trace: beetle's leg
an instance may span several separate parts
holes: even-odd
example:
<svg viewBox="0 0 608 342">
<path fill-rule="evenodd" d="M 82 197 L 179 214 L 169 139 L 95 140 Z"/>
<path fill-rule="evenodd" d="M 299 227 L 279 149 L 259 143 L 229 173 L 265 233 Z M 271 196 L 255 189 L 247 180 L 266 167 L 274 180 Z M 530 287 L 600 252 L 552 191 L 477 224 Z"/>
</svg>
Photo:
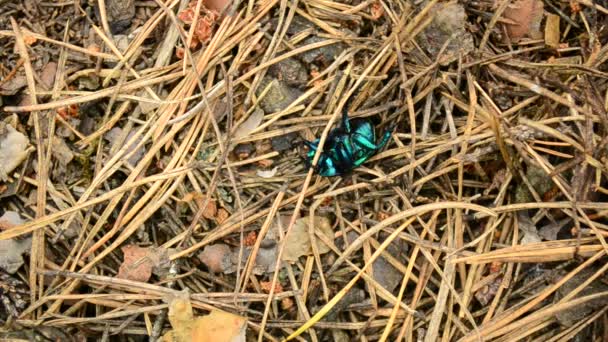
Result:
<svg viewBox="0 0 608 342">
<path fill-rule="evenodd" d="M 321 154 L 318 161 L 316 166 L 315 167 L 315 171 L 316 173 L 320 173 L 321 166 L 325 163 L 326 163 L 327 157 L 325 154 Z M 312 163 L 312 160 L 311 161 Z"/>
<path fill-rule="evenodd" d="M 316 170 L 316 172 L 322 176 L 328 176 L 326 177 L 334 176 L 338 174 L 338 171 L 335 164 L 333 159 L 324 154 L 323 153 L 322 158 L 324 159 L 319 161 L 319 165 Z"/>
<path fill-rule="evenodd" d="M 392 130 L 389 130 L 384 133 L 382 138 L 379 144 L 377 144 L 377 149 L 375 150 L 379 150 L 381 149 L 386 145 L 390 138 L 392 133 L 391 134 Z"/>
<path fill-rule="evenodd" d="M 317 147 L 318 149 L 318 145 L 317 143 L 305 140 L 304 139 L 303 143 L 312 150 L 316 151 Z"/>
<path fill-rule="evenodd" d="M 381 148 L 382 147 L 377 147 L 377 145 L 366 137 L 362 135 L 358 134 L 354 134 L 352 139 L 353 143 L 359 146 L 359 147 L 363 147 L 367 149 L 374 150 Z"/>
<path fill-rule="evenodd" d="M 342 126 L 347 133 L 351 133 L 351 127 L 348 115 L 348 111 L 345 104 L 343 109 L 342 116 Z"/>
<path fill-rule="evenodd" d="M 361 147 L 364 147 L 371 150 L 377 150 L 375 151 L 382 149 L 386 144 L 390 138 L 391 134 L 391 132 L 390 131 L 386 131 L 383 136 L 380 142 L 376 143 L 373 142 L 364 136 L 357 134 L 354 135 L 353 140 L 354 143 Z"/>
<path fill-rule="evenodd" d="M 352 164 L 353 158 L 354 160 L 353 153 L 353 148 L 352 144 L 348 144 L 348 141 L 344 141 L 339 144 L 337 149 L 336 150 L 339 159 L 342 165 L 346 166 Z"/>
</svg>

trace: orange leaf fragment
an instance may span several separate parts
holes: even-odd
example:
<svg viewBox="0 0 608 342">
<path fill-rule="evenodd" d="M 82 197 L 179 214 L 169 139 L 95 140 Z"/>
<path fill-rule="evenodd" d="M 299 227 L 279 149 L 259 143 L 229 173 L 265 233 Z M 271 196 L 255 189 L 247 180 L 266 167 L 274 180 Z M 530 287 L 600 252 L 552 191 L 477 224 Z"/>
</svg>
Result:
<svg viewBox="0 0 608 342">
<path fill-rule="evenodd" d="M 257 235 L 256 231 L 250 231 L 245 238 L 244 243 L 244 245 L 249 247 L 255 245 L 255 243 L 257 239 Z"/>
<path fill-rule="evenodd" d="M 272 281 L 261 281 L 260 283 L 260 287 L 267 293 L 269 293 L 272 287 Z M 283 291 L 282 285 L 280 283 L 276 283 L 274 289 L 274 293 L 278 293 Z"/>
<path fill-rule="evenodd" d="M 230 215 L 228 211 L 226 209 L 222 208 L 220 208 L 217 212 L 215 219 L 218 224 L 221 224 L 227 220 Z"/>
<path fill-rule="evenodd" d="M 374 20 L 377 20 L 381 18 L 384 14 L 384 9 L 379 1 L 375 1 L 375 2 L 371 4 L 371 15 Z"/>
<path fill-rule="evenodd" d="M 33 37 L 35 36 L 25 34 L 23 37 L 24 43 L 28 46 L 30 46 L 37 42 L 37 38 Z"/>
<path fill-rule="evenodd" d="M 199 18 L 196 26 L 194 32 L 194 37 L 197 41 L 201 42 L 205 42 L 209 40 L 212 34 L 212 27 L 216 19 L 216 15 L 211 11 L 210 14 Z"/>
<path fill-rule="evenodd" d="M 158 261 L 158 257 L 156 255 L 155 249 L 150 247 L 143 248 L 136 245 L 126 245 L 122 249 L 124 255 L 123 262 L 118 270 L 117 278 L 127 279 L 135 281 L 146 282 L 150 279 L 152 273 L 152 269 Z"/>
<path fill-rule="evenodd" d="M 194 18 L 194 12 L 196 4 L 197 3 L 194 3 L 194 7 L 190 6 L 190 5 L 184 10 L 179 13 L 178 16 L 179 19 L 186 24 L 191 24 Z"/>
<path fill-rule="evenodd" d="M 95 44 L 91 44 L 86 47 L 87 51 L 89 51 L 93 53 L 100 53 L 101 51 L 101 49 L 99 45 Z"/>
<path fill-rule="evenodd" d="M 210 219 L 214 219 L 217 213 L 217 205 L 215 200 L 204 195 L 198 192 L 190 192 L 185 195 L 181 200 L 183 202 L 189 202 L 193 200 L 195 201 L 198 207 L 202 212 L 203 217 Z"/>
<path fill-rule="evenodd" d="M 292 299 L 288 297 L 281 299 L 281 307 L 283 310 L 287 310 L 293 307 L 294 303 Z"/>
<path fill-rule="evenodd" d="M 490 264 L 489 272 L 491 273 L 495 273 L 500 272 L 503 264 L 502 262 L 495 261 Z"/>
<path fill-rule="evenodd" d="M 163 342 L 184 342 L 199 341 L 203 342 L 207 341 L 212 342 L 245 342 L 246 334 L 247 318 L 222 311 L 213 310 L 209 315 L 198 317 L 194 316 L 191 304 L 187 294 L 173 299 L 169 302 L 169 320 L 173 329 L 165 334 L 162 339 Z"/>
<path fill-rule="evenodd" d="M 273 165 L 274 163 L 275 162 L 271 159 L 262 159 L 264 160 L 260 160 L 256 163 L 260 166 L 264 168 L 267 168 Z"/>
<path fill-rule="evenodd" d="M 177 58 L 181 60 L 182 59 L 184 58 L 185 52 L 184 48 L 180 47 L 177 47 L 175 53 Z"/>
</svg>

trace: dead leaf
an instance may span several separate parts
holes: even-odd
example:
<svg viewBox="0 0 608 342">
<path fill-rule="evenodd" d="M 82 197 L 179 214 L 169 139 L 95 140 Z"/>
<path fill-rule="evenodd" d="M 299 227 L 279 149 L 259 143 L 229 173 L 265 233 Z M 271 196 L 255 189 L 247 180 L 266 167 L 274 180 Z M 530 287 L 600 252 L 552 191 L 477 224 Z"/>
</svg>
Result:
<svg viewBox="0 0 608 342">
<path fill-rule="evenodd" d="M 514 22 L 517 24 L 505 24 L 508 36 L 512 42 L 516 42 L 525 37 L 529 37 L 533 39 L 539 39 L 542 37 L 542 33 L 540 29 L 540 25 L 543 17 L 543 0 L 517 0 L 510 3 L 503 13 L 503 16 L 509 20 Z"/>
<path fill-rule="evenodd" d="M 231 2 L 230 0 L 204 0 L 203 3 L 208 9 L 221 13 L 225 10 L 227 9 Z"/>
<path fill-rule="evenodd" d="M 143 248 L 135 245 L 127 245 L 121 249 L 124 255 L 123 262 L 120 267 L 117 276 L 117 278 L 129 279 L 134 281 L 147 282 L 151 277 L 153 268 L 160 263 L 162 248 L 147 247 Z"/>
<path fill-rule="evenodd" d="M 140 143 L 142 138 L 140 137 L 130 145 L 127 150 L 127 155 L 131 154 L 127 161 L 133 166 L 137 165 L 137 164 L 143 157 L 146 151 L 145 147 L 141 146 L 140 148 L 135 151 L 135 149 Z M 118 141 L 122 134 L 122 128 L 116 127 L 111 130 L 105 134 L 105 137 L 113 146 L 118 143 L 122 145 L 126 144 L 134 135 L 136 131 L 131 131 L 124 140 Z"/>
<path fill-rule="evenodd" d="M 196 48 L 201 42 L 204 43 L 210 40 L 213 33 L 213 29 L 217 20 L 219 19 L 219 10 L 201 5 L 199 14 L 193 34 L 193 38 L 189 47 L 192 49 Z M 197 1 L 193 1 L 188 4 L 188 7 L 178 14 L 178 18 L 187 25 L 192 25 L 195 17 Z M 216 2 L 220 2 L 226 0 L 216 0 Z"/>
<path fill-rule="evenodd" d="M 40 75 L 40 79 L 43 84 L 44 87 L 49 90 L 52 89 L 53 85 L 54 85 L 55 77 L 57 69 L 57 63 L 51 61 L 46 64 L 41 71 Z"/>
<path fill-rule="evenodd" d="M 29 46 L 30 46 L 37 42 L 37 38 L 36 38 L 32 35 L 24 34 L 23 36 L 23 40 L 26 45 Z"/>
<path fill-rule="evenodd" d="M 24 224 L 25 222 L 17 212 L 8 210 L 0 218 L 0 230 L 5 230 Z"/>
<path fill-rule="evenodd" d="M 263 292 L 270 293 L 272 286 L 272 281 L 261 281 L 260 284 L 260 288 L 265 291 Z M 275 294 L 281 292 L 283 292 L 283 288 L 281 284 L 277 282 L 274 287 L 274 292 Z"/>
<path fill-rule="evenodd" d="M 230 246 L 220 243 L 219 244 L 207 245 L 201 253 L 199 253 L 199 258 L 207 267 L 210 271 L 214 273 L 218 273 L 223 272 L 231 267 L 232 263 L 231 258 Z"/>
<path fill-rule="evenodd" d="M 194 19 L 196 3 L 195 4 L 194 2 L 194 6 L 191 6 L 193 3 L 190 3 L 187 8 L 178 13 L 178 18 L 183 22 L 188 25 L 192 23 Z"/>
<path fill-rule="evenodd" d="M 217 212 L 217 205 L 215 200 L 208 198 L 204 195 L 200 194 L 200 196 L 194 198 L 199 208 L 202 212 L 203 217 L 207 218 L 208 219 L 212 219 L 216 216 Z M 206 206 L 205 204 L 206 201 Z"/>
<path fill-rule="evenodd" d="M 0 268 L 4 269 L 8 274 L 14 274 L 23 264 L 23 259 L 22 254 L 30 251 L 31 247 L 31 238 L 29 237 L 24 239 L 18 239 L 0 240 Z"/>
<path fill-rule="evenodd" d="M 539 235 L 546 240 L 550 241 L 557 240 L 559 232 L 568 224 L 573 220 L 569 217 L 556 222 L 552 222 L 541 227 L 538 231 Z"/>
<path fill-rule="evenodd" d="M 185 296 L 172 299 L 169 304 L 169 320 L 173 329 L 165 334 L 162 339 L 163 342 L 246 342 L 246 336 L 247 318 L 222 311 L 211 311 L 209 315 L 198 317 L 194 316 L 190 300 Z"/>
<path fill-rule="evenodd" d="M 8 176 L 27 156 L 27 148 L 29 141 L 26 136 L 15 129 L 8 123 L 3 129 L 1 123 L 0 126 L 0 180 L 5 181 L 7 180 Z"/>
<path fill-rule="evenodd" d="M 212 13 L 198 18 L 196 26 L 194 32 L 194 37 L 200 42 L 207 42 L 211 38 L 213 31 L 213 26 L 216 20 L 217 20 L 217 16 Z"/>
<path fill-rule="evenodd" d="M 250 247 L 254 245 L 257 239 L 257 235 L 256 231 L 251 231 L 246 235 L 244 240 L 243 243 L 245 246 Z"/>
<path fill-rule="evenodd" d="M 531 219 L 526 211 L 519 211 L 518 214 L 518 220 L 519 228 L 522 232 L 523 236 L 520 243 L 523 245 L 537 243 L 541 242 L 541 240 L 535 225 Z"/>
<path fill-rule="evenodd" d="M 591 313 L 599 309 L 604 308 L 608 305 L 608 297 L 604 296 L 591 301 L 588 301 L 564 311 L 557 312 L 555 316 L 560 324 L 570 327 L 580 322 Z M 591 267 L 583 270 L 578 273 L 559 288 L 556 293 L 556 300 L 560 299 L 571 293 L 573 290 L 592 277 L 594 273 L 598 271 L 599 267 Z M 574 297 L 577 298 L 602 293 L 608 292 L 608 284 L 602 281 L 601 274 L 600 277 L 595 279 Z"/>
<path fill-rule="evenodd" d="M 281 300 L 281 308 L 284 310 L 288 310 L 293 307 L 294 303 L 292 299 L 288 297 L 286 297 Z"/>
<path fill-rule="evenodd" d="M 271 170 L 257 170 L 257 172 L 256 173 L 258 177 L 265 178 L 271 178 L 275 176 L 278 170 L 278 167 L 275 167 Z"/>
<path fill-rule="evenodd" d="M 502 276 L 494 276 L 492 275 L 487 278 L 490 280 L 488 284 L 481 287 L 474 293 L 475 298 L 483 305 L 485 306 L 493 300 L 497 293 L 503 280 Z M 484 282 L 484 279 L 480 280 Z"/>
<path fill-rule="evenodd" d="M 271 240 L 265 239 L 263 242 L 256 255 L 255 262 L 252 269 L 252 273 L 256 275 L 260 275 L 274 272 L 277 258 L 277 246 L 275 242 Z M 239 257 L 239 247 L 232 250 L 230 258 L 230 266 L 225 269 L 223 273 L 228 274 L 235 273 L 240 259 L 241 263 L 241 270 L 245 268 L 247 260 L 250 258 L 252 247 L 247 247 L 243 249 L 242 257 Z"/>
<path fill-rule="evenodd" d="M 257 163 L 260 167 L 267 168 L 273 165 L 274 163 L 275 162 L 271 159 L 262 159 L 264 160 L 259 160 Z"/>
<path fill-rule="evenodd" d="M 11 96 L 16 94 L 16 93 L 27 85 L 27 80 L 25 75 L 17 75 L 5 81 L 0 82 L 0 95 L 7 96 Z"/>
<path fill-rule="evenodd" d="M 65 166 L 69 164 L 74 158 L 74 154 L 64 140 L 58 137 L 54 137 L 52 141 L 52 155 L 58 160 L 61 165 Z"/>
<path fill-rule="evenodd" d="M 388 262 L 384 257 L 380 257 L 374 261 L 372 266 L 373 270 L 373 277 L 382 287 L 391 292 L 400 284 L 402 280 L 402 276 L 401 272 Z"/>
<path fill-rule="evenodd" d="M 560 17 L 557 15 L 548 12 L 547 17 L 545 24 L 545 43 L 549 46 L 554 48 L 558 48 L 560 43 Z"/>
<path fill-rule="evenodd" d="M 252 114 L 242 123 L 238 126 L 234 134 L 234 139 L 242 138 L 247 136 L 260 125 L 263 120 L 264 116 L 264 112 L 261 108 L 256 108 Z"/>
<path fill-rule="evenodd" d="M 185 195 L 181 200 L 183 202 L 189 202 L 193 200 L 195 201 L 198 207 L 202 212 L 203 217 L 209 219 L 214 219 L 217 213 L 217 205 L 214 199 L 207 199 L 206 195 L 204 195 L 198 192 L 190 192 Z M 205 205 L 205 209 L 200 209 L 204 206 Z M 206 206 L 204 202 L 207 202 Z"/>
<path fill-rule="evenodd" d="M 92 43 L 86 47 L 86 50 L 92 53 L 100 53 L 102 51 L 99 45 Z"/>
<path fill-rule="evenodd" d="M 308 227 L 309 217 L 304 217 L 297 220 L 291 232 L 287 237 L 285 244 L 285 248 L 281 260 L 293 262 L 297 261 L 299 257 L 306 255 L 312 255 L 313 252 L 308 231 Z M 325 235 L 329 239 L 333 241 L 334 236 L 329 219 L 324 217 L 316 216 L 314 218 L 313 226 L 315 230 Z M 328 253 L 331 249 L 319 239 L 316 239 L 317 246 L 320 254 Z"/>
<path fill-rule="evenodd" d="M 471 52 L 475 47 L 473 36 L 467 30 L 467 14 L 463 5 L 455 2 L 436 4 L 434 11 L 437 13 L 433 17 L 432 21 L 416 38 L 424 49 L 425 49 L 431 54 L 432 58 L 440 58 L 440 63 L 444 65 L 449 63 Z"/>
<path fill-rule="evenodd" d="M 182 60 L 184 58 L 185 52 L 184 48 L 182 47 L 177 47 L 175 51 L 175 55 L 178 59 Z"/>
<path fill-rule="evenodd" d="M 371 15 L 372 19 L 377 20 L 381 18 L 384 14 L 384 9 L 379 1 L 374 1 L 371 5 Z"/>
<path fill-rule="evenodd" d="M 227 220 L 229 216 L 229 214 L 227 210 L 223 208 L 220 208 L 217 213 L 215 219 L 218 224 L 221 224 Z"/>
<path fill-rule="evenodd" d="M 208 315 L 197 319 L 193 327 L 192 336 L 192 341 L 226 342 L 246 342 L 246 333 L 247 319 L 244 317 L 221 311 L 213 311 Z"/>
</svg>

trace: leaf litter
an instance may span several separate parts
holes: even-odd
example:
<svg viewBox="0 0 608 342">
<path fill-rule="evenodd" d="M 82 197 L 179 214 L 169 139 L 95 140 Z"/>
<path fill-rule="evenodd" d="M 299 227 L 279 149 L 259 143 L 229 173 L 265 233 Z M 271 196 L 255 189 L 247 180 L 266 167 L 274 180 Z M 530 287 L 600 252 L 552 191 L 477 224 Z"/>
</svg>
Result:
<svg viewBox="0 0 608 342">
<path fill-rule="evenodd" d="M 5 124 L 0 122 L 0 181 L 6 181 L 8 176 L 24 161 L 27 155 L 27 149 L 29 144 L 29 140 L 25 135 L 18 131 L 11 124 Z"/>
<path fill-rule="evenodd" d="M 220 329 L 225 340 L 448 340 L 452 341 L 587 340 L 605 336 L 606 260 L 605 252 L 607 179 L 606 34 L 607 7 L 605 1 L 498 0 L 494 1 L 311 1 L 286 4 L 280 1 L 180 1 L 165 4 L 126 0 L 63 6 L 41 2 L 0 2 L 0 37 L 0 205 L 0 242 L 5 244 L 0 275 L 0 320 L 9 330 L 3 338 L 42 336 L 54 340 L 162 339 L 169 330 L 186 339 Z M 350 174 L 330 179 L 307 174 L 300 142 L 318 138 L 339 123 L 342 109 L 352 118 L 371 120 L 377 136 L 396 126 L 385 148 Z M 189 292 L 178 310 L 162 301 Z M 342 245 L 343 236 L 357 237 Z"/>
<path fill-rule="evenodd" d="M 246 342 L 245 337 L 247 318 L 222 311 L 216 310 L 211 311 L 208 315 L 202 316 L 195 316 L 188 295 L 182 295 L 169 299 L 169 312 L 168 317 L 173 329 L 162 336 L 162 341 L 167 342 L 213 341 L 222 342 Z"/>
</svg>

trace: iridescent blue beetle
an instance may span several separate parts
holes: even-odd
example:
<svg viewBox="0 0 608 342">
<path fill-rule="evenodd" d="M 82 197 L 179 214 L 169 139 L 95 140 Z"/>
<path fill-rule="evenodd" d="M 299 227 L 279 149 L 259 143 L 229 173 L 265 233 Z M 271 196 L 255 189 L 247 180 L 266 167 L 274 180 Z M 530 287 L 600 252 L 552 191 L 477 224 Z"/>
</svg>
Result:
<svg viewBox="0 0 608 342">
<path fill-rule="evenodd" d="M 376 137 L 372 123 L 368 120 L 362 119 L 355 119 L 349 120 L 346 105 L 342 117 L 341 126 L 335 128 L 330 131 L 326 140 L 315 171 L 320 175 L 327 177 L 343 175 L 351 171 L 355 168 L 361 165 L 385 146 L 389 139 L 391 134 L 390 130 L 384 133 L 380 142 L 376 143 Z M 307 155 L 306 161 L 309 167 L 311 166 L 320 138 L 312 142 L 308 141 L 303 141 L 309 148 Z"/>
</svg>

